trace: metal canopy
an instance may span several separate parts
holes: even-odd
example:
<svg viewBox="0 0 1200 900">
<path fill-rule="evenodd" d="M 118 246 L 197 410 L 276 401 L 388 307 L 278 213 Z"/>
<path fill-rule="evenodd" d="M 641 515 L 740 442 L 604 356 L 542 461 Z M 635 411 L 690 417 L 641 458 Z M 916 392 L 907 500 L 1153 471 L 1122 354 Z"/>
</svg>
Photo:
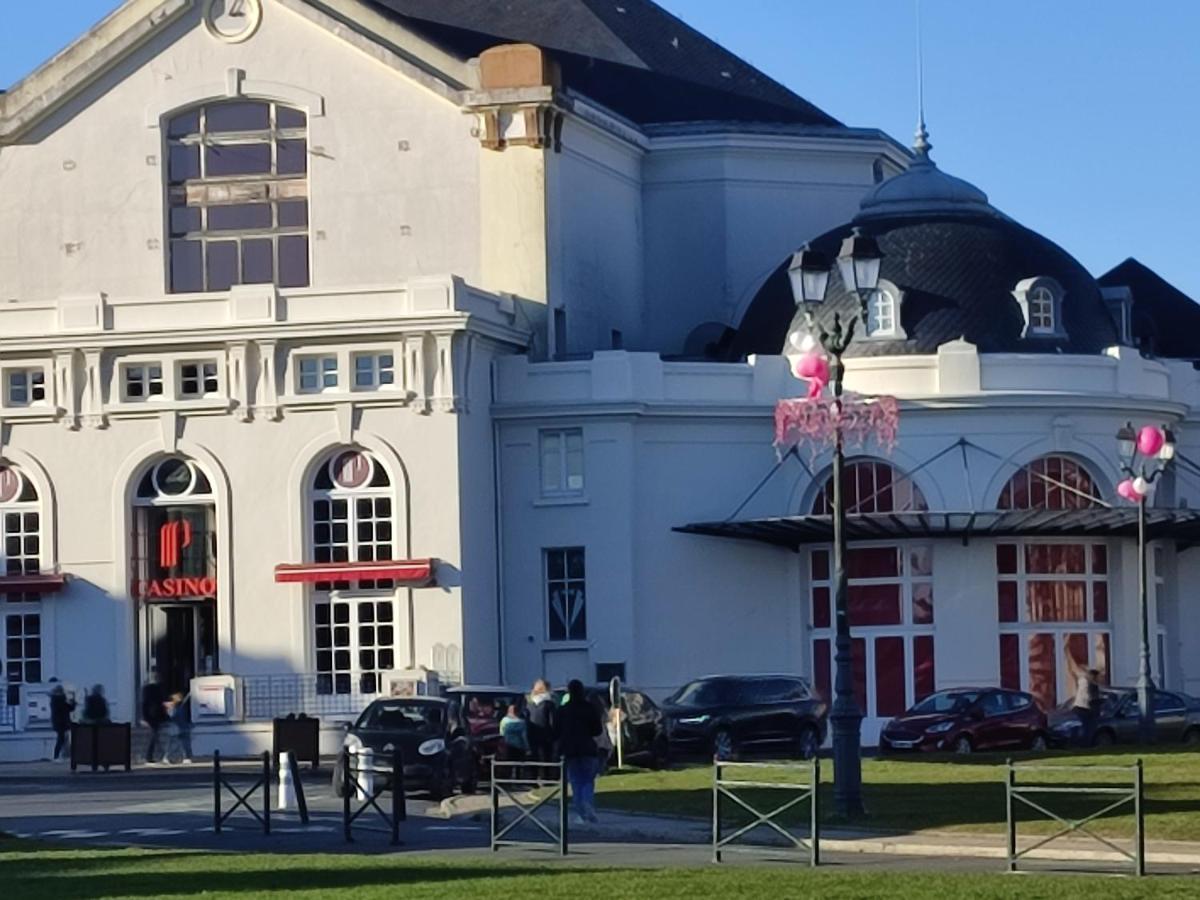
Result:
<svg viewBox="0 0 1200 900">
<path fill-rule="evenodd" d="M 970 538 L 1027 537 L 1136 537 L 1138 510 L 1133 507 L 1050 510 L 915 512 L 851 514 L 846 517 L 846 536 L 848 540 L 935 538 L 961 538 L 965 544 Z M 762 542 L 797 550 L 805 544 L 830 543 L 833 536 L 832 516 L 807 515 L 734 521 L 694 523 L 674 528 L 675 532 Z M 1172 539 L 1185 544 L 1200 543 L 1200 510 L 1146 508 L 1147 539 Z"/>
</svg>

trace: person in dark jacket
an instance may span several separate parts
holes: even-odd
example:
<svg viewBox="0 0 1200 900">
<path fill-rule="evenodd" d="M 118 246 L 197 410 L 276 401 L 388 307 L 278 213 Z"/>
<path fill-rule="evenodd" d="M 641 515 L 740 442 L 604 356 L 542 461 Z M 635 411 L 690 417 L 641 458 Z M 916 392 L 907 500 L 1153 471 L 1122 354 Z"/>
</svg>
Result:
<svg viewBox="0 0 1200 900">
<path fill-rule="evenodd" d="M 62 684 L 55 679 L 50 680 L 55 684 L 50 695 L 50 715 L 52 727 L 56 734 L 56 741 L 53 758 L 57 761 L 63 758 L 62 754 L 67 747 L 68 737 L 71 725 L 71 715 L 76 707 L 74 699 L 67 696 Z"/>
<path fill-rule="evenodd" d="M 596 740 L 603 728 L 601 717 L 595 706 L 587 700 L 582 682 L 576 679 L 569 682 L 566 701 L 557 712 L 557 734 L 561 753 L 566 766 L 566 776 L 571 788 L 576 824 L 598 821 L 594 806 L 594 789 L 598 766 L 597 745 Z"/>
<path fill-rule="evenodd" d="M 164 726 L 167 722 L 166 699 L 156 670 L 151 669 L 148 679 L 141 689 L 141 715 L 144 722 L 151 730 L 151 736 L 146 751 L 145 762 L 153 763 L 159 747 L 159 738 Z M 163 761 L 167 762 L 165 740 L 163 749 Z"/>
<path fill-rule="evenodd" d="M 110 720 L 109 704 L 106 698 L 103 685 L 96 683 L 85 698 L 81 721 L 86 724 L 108 724 Z"/>
<path fill-rule="evenodd" d="M 548 682 L 540 678 L 535 682 L 527 703 L 528 731 L 531 760 L 539 762 L 553 762 L 555 758 L 554 749 L 557 706 Z"/>
</svg>

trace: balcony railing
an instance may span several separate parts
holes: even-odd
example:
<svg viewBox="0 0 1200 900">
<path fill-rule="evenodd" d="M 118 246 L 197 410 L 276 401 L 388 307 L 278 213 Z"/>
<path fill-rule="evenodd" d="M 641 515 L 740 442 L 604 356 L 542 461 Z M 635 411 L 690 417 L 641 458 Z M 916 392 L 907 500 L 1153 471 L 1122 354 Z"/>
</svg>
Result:
<svg viewBox="0 0 1200 900">
<path fill-rule="evenodd" d="M 323 718 L 340 719 L 353 719 L 372 701 L 383 695 L 379 691 L 363 692 L 358 679 L 349 679 L 349 683 L 335 684 L 331 677 L 312 673 L 292 673 L 277 675 L 249 675 L 241 677 L 243 717 L 247 720 L 262 720 L 301 714 Z"/>
</svg>

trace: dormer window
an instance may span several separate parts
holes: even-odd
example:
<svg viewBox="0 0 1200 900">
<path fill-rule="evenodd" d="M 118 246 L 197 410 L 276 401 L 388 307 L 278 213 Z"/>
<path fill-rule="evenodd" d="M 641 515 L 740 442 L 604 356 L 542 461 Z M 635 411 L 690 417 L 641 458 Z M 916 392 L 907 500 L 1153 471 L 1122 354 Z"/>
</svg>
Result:
<svg viewBox="0 0 1200 900">
<path fill-rule="evenodd" d="M 1062 302 L 1064 291 L 1057 281 L 1048 277 L 1035 277 L 1022 280 L 1016 287 L 1013 293 L 1021 307 L 1025 323 L 1022 336 L 1028 338 L 1066 338 L 1066 333 L 1062 320 Z"/>
<path fill-rule="evenodd" d="M 865 328 L 867 338 L 885 338 L 902 339 L 906 337 L 900 324 L 900 308 L 902 294 L 894 284 L 881 280 L 877 288 L 868 298 Z"/>
</svg>

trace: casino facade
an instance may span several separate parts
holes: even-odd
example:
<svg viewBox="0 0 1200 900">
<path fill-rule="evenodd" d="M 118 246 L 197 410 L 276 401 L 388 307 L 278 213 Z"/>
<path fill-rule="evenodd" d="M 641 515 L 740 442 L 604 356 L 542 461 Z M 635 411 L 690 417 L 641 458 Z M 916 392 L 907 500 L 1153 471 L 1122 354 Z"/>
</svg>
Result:
<svg viewBox="0 0 1200 900">
<path fill-rule="evenodd" d="M 76 43 L 0 96 L 0 522 L 3 528 L 0 759 L 40 758 L 49 752 L 46 688 L 52 676 L 78 691 L 103 683 L 116 720 L 136 719 L 138 690 L 153 669 L 170 688 L 193 691 L 198 751 L 262 749 L 273 714 L 307 711 L 332 724 L 398 684 L 622 678 L 656 696 L 710 672 L 799 672 L 829 692 L 832 644 L 828 452 L 773 447 L 775 403 L 804 393 L 783 355 L 798 319 L 786 263 L 803 242 L 831 252 L 855 225 L 875 235 L 884 253 L 881 281 L 847 363 L 849 389 L 899 400 L 898 445 L 856 449 L 847 476 L 855 685 L 870 742 L 885 720 L 936 688 L 989 683 L 1022 688 L 1048 706 L 1066 697 L 1079 667 L 1098 667 L 1112 683 L 1133 683 L 1138 668 L 1137 559 L 1132 512 L 1117 496 L 1116 430 L 1127 421 L 1170 426 L 1180 452 L 1151 498 L 1150 616 L 1155 680 L 1171 689 L 1200 691 L 1200 639 L 1189 589 L 1200 572 L 1198 307 L 1134 259 L 1096 278 L 1065 250 L 991 206 L 984 192 L 936 167 L 923 128 L 912 151 L 875 129 L 847 127 L 645 0 L 571 0 L 553 22 L 524 0 L 501 16 L 485 3 L 406 0 L 129 0 Z M 822 317 L 858 308 L 834 274 Z"/>
</svg>

